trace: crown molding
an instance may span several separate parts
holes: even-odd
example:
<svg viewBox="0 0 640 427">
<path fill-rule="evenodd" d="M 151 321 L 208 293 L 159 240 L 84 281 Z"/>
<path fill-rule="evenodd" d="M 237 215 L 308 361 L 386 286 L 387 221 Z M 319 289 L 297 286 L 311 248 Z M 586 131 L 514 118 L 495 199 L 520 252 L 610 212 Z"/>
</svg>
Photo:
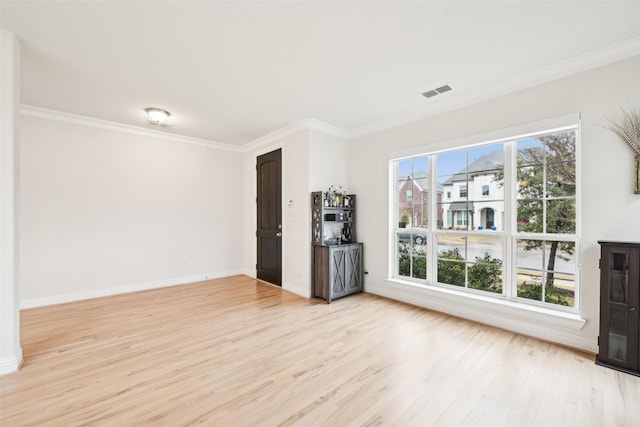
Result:
<svg viewBox="0 0 640 427">
<path fill-rule="evenodd" d="M 428 110 L 421 110 L 420 112 L 398 115 L 382 121 L 365 125 L 349 132 L 351 138 L 360 138 L 371 134 L 388 130 L 441 114 L 539 85 L 583 72 L 640 55 L 640 37 L 635 37 L 630 39 L 589 52 L 585 54 L 563 60 L 552 65 L 539 68 L 497 84 L 454 97 L 438 99 Z"/>
<path fill-rule="evenodd" d="M 346 140 L 358 138 L 388 130 L 505 95 L 603 66 L 632 57 L 640 55 L 640 37 L 636 37 L 575 57 L 566 59 L 553 65 L 539 68 L 495 85 L 450 98 L 442 98 L 425 109 L 412 113 L 404 113 L 351 130 L 347 130 L 316 119 L 306 118 L 265 135 L 241 146 L 168 133 L 94 118 L 25 105 L 21 106 L 20 111 L 23 115 L 54 120 L 96 128 L 190 144 L 236 152 L 251 152 L 272 144 L 281 142 L 283 138 L 300 131 L 315 131 Z"/>
<path fill-rule="evenodd" d="M 175 134 L 152 130 L 137 126 L 123 124 L 90 117 L 36 107 L 22 104 L 19 111 L 22 115 L 89 127 L 97 129 L 113 131 L 138 136 L 150 137 L 175 142 L 183 143 L 205 147 L 237 152 L 241 152 L 241 147 L 229 144 Z"/>
<path fill-rule="evenodd" d="M 321 132 L 339 138 L 346 140 L 352 139 L 348 131 L 316 119 L 307 118 L 287 126 L 281 128 L 266 135 L 256 139 L 242 146 L 242 152 L 249 152 L 257 150 L 263 147 L 280 141 L 284 138 L 295 133 L 302 131 L 314 131 Z"/>
</svg>

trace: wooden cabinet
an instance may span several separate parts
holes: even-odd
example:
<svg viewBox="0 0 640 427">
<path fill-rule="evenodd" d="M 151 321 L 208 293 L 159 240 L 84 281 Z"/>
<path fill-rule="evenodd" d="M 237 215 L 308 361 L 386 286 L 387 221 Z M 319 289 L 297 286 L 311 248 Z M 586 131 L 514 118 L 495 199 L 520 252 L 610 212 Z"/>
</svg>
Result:
<svg viewBox="0 0 640 427">
<path fill-rule="evenodd" d="M 329 303 L 334 299 L 363 291 L 362 243 L 354 243 L 339 245 L 313 245 L 313 274 L 312 278 L 313 286 L 313 297 L 323 298 Z"/>
<path fill-rule="evenodd" d="M 363 291 L 363 245 L 355 241 L 356 197 L 352 194 L 347 196 L 334 203 L 328 201 L 327 194 L 322 192 L 312 192 L 311 197 L 312 223 L 312 296 L 325 299 L 328 303 L 337 298 Z"/>
<path fill-rule="evenodd" d="M 600 241 L 601 249 L 600 266 L 601 270 L 600 285 L 600 321 L 599 352 L 595 363 L 640 376 L 640 323 L 639 318 L 640 296 L 640 243 L 632 242 L 622 242 Z"/>
</svg>

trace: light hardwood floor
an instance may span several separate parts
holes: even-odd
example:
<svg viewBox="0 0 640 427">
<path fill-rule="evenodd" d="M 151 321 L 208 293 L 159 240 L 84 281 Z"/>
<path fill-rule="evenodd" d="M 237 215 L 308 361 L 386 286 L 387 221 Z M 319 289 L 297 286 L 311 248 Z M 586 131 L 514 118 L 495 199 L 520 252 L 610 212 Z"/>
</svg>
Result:
<svg viewBox="0 0 640 427">
<path fill-rule="evenodd" d="M 22 311 L 22 343 L 25 362 L 21 372 L 1 377 L 1 426 L 182 426 L 199 424 L 217 426 L 435 426 L 467 425 L 506 426 L 640 426 L 640 378 L 595 365 L 593 356 L 516 334 L 366 294 L 336 300 L 329 305 L 319 300 L 307 300 L 242 275 L 194 284 Z"/>
</svg>

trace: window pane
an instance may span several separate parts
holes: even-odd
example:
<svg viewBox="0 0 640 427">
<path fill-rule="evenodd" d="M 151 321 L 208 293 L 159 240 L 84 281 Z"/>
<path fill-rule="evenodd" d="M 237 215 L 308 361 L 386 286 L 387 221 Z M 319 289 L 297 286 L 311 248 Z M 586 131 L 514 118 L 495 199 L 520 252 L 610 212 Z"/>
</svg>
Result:
<svg viewBox="0 0 640 427">
<path fill-rule="evenodd" d="M 575 131 L 569 131 L 567 132 L 556 132 L 551 134 L 540 136 L 539 138 L 545 149 L 545 156 L 547 164 L 567 161 L 575 159 Z"/>
<path fill-rule="evenodd" d="M 428 175 L 428 159 L 427 155 L 422 157 L 418 157 L 413 159 L 414 178 L 418 180 L 423 179 Z M 426 186 L 422 187 L 426 189 Z"/>
<path fill-rule="evenodd" d="M 465 269 L 466 271 L 465 255 L 466 237 L 462 236 L 446 235 L 438 236 L 438 274 L 437 282 L 444 283 L 460 286 L 465 286 Z"/>
<path fill-rule="evenodd" d="M 576 167 L 574 161 L 569 162 L 551 163 L 547 165 L 546 184 L 546 188 L 547 198 L 560 197 L 575 196 L 576 188 Z"/>
<path fill-rule="evenodd" d="M 447 208 L 446 211 L 446 221 L 444 217 L 443 218 L 443 226 L 437 228 L 442 229 L 452 229 L 453 225 L 453 211 Z M 441 208 L 440 206 L 439 209 L 444 209 L 441 204 Z M 449 206 L 447 205 L 443 205 L 447 207 Z"/>
<path fill-rule="evenodd" d="M 543 258 L 543 242 L 535 240 L 522 240 L 517 240 L 516 257 L 517 287 L 517 296 L 521 298 L 531 299 L 539 301 L 542 301 L 542 296 Z"/>
<path fill-rule="evenodd" d="M 438 216 L 437 229 L 449 229 L 454 228 L 456 219 L 454 212 L 457 203 L 461 200 L 466 200 L 466 196 L 462 199 L 460 197 L 460 185 L 467 185 L 466 170 L 466 151 L 460 151 L 439 154 L 436 159 L 437 177 L 438 185 L 442 187 L 438 190 L 447 196 L 437 208 Z"/>
<path fill-rule="evenodd" d="M 503 241 L 502 237 L 496 236 L 487 237 L 467 236 L 467 243 L 468 281 L 468 287 L 481 290 L 497 293 L 502 293 L 503 275 Z"/>
<path fill-rule="evenodd" d="M 410 241 L 404 240 L 401 233 L 398 233 L 396 241 L 398 257 L 397 264 L 398 268 L 397 275 L 402 276 L 409 277 L 411 272 L 411 263 L 410 254 L 411 246 Z"/>
<path fill-rule="evenodd" d="M 518 200 L 517 205 L 517 230 L 520 232 L 542 232 L 543 226 L 543 202 L 540 200 Z"/>
<path fill-rule="evenodd" d="M 563 199 L 559 200 L 551 200 L 547 201 L 547 210 L 546 233 L 561 233 L 565 234 L 570 233 L 575 233 L 576 229 L 575 216 L 575 199 Z"/>
<path fill-rule="evenodd" d="M 426 232 L 420 232 L 416 230 L 398 231 L 396 242 L 398 250 L 398 270 L 397 274 L 400 276 L 410 277 L 422 279 L 426 279 Z"/>
<path fill-rule="evenodd" d="M 478 230 L 487 230 L 489 231 L 504 230 L 504 201 L 488 201 L 486 202 L 479 202 L 475 203 L 475 209 L 474 214 L 477 218 L 474 218 L 474 224 Z"/>
<path fill-rule="evenodd" d="M 396 179 L 399 181 L 409 178 L 413 177 L 413 159 L 404 159 L 397 162 L 397 175 Z"/>
<path fill-rule="evenodd" d="M 517 177 L 518 181 L 517 190 L 517 198 L 542 198 L 544 195 L 544 183 L 543 166 L 526 166 L 518 168 Z"/>
<path fill-rule="evenodd" d="M 557 242 L 555 262 L 547 268 L 557 273 L 564 274 L 576 274 L 575 243 L 575 242 Z M 550 245 L 549 250 L 553 249 Z"/>
<path fill-rule="evenodd" d="M 575 242 L 550 241 L 552 242 L 546 242 L 547 262 L 545 283 L 546 281 L 546 294 L 545 301 L 550 303 L 575 307 L 575 275 L 576 271 L 575 250 Z"/>
<path fill-rule="evenodd" d="M 426 227 L 428 223 L 429 190 L 428 159 L 427 155 L 415 158 L 402 160 L 398 162 L 398 195 L 399 209 L 397 214 L 398 218 L 399 227 Z"/>
<path fill-rule="evenodd" d="M 422 279 L 426 279 L 426 270 L 427 272 L 426 263 L 426 257 L 422 256 L 414 256 L 413 259 L 413 264 L 412 277 Z"/>
<path fill-rule="evenodd" d="M 412 227 L 413 225 L 412 220 L 414 216 L 413 204 L 409 203 L 401 203 L 399 206 L 399 223 L 398 228 Z"/>
<path fill-rule="evenodd" d="M 517 256 L 516 265 L 518 281 L 518 297 L 536 300 L 559 305 L 570 306 L 575 306 L 575 242 L 569 242 L 532 240 L 517 240 Z"/>
<path fill-rule="evenodd" d="M 533 233 L 553 233 L 574 234 L 576 230 L 576 217 L 575 204 L 576 182 L 575 143 L 575 131 L 568 131 L 542 135 L 535 139 L 529 139 L 518 141 L 518 208 L 517 219 L 518 230 Z"/>
<path fill-rule="evenodd" d="M 480 176 L 490 176 L 492 177 L 501 172 L 504 166 L 504 144 L 494 144 L 468 149 L 468 170 L 471 181 Z"/>
<path fill-rule="evenodd" d="M 542 165 L 544 161 L 544 156 L 545 150 L 542 141 L 536 138 L 529 138 L 517 141 L 517 162 L 518 166 L 535 165 Z"/>
<path fill-rule="evenodd" d="M 438 248 L 438 258 L 441 259 L 464 260 L 466 257 L 466 236 L 450 235 L 446 234 L 438 236 L 437 240 Z"/>
<path fill-rule="evenodd" d="M 417 250 L 420 255 L 425 256 L 425 246 L 427 241 L 426 230 L 416 229 L 409 229 L 405 230 L 400 230 L 398 233 L 398 240 L 399 244 L 407 244 L 407 253 L 410 249 L 414 254 Z"/>
<path fill-rule="evenodd" d="M 575 250 L 575 244 L 572 242 L 568 244 L 558 241 L 544 241 L 545 246 L 544 250 L 545 256 L 545 274 L 543 278 L 545 293 L 545 302 L 559 305 L 570 306 L 574 306 L 575 288 L 575 276 L 572 274 L 558 274 L 557 269 L 568 270 L 573 269 L 576 267 L 568 264 Z"/>
<path fill-rule="evenodd" d="M 437 282 L 465 287 L 465 264 L 463 261 L 449 260 L 438 260 L 438 275 Z"/>
</svg>

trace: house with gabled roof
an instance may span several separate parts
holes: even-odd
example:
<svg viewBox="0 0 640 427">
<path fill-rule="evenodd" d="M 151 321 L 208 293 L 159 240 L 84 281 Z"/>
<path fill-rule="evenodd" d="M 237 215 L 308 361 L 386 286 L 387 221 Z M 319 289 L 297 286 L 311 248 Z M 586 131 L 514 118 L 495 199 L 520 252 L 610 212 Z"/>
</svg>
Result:
<svg viewBox="0 0 640 427">
<path fill-rule="evenodd" d="M 428 222 L 429 179 L 427 174 L 423 172 L 417 172 L 412 175 L 408 175 L 399 181 L 399 203 L 400 213 L 399 218 L 404 218 L 408 219 L 406 226 L 423 228 L 427 226 Z M 438 202 L 437 211 L 437 223 L 439 227 L 442 223 L 443 211 L 441 204 L 443 191 L 442 187 L 438 182 L 437 187 L 437 198 Z"/>
<path fill-rule="evenodd" d="M 444 212 L 442 228 L 448 229 L 465 228 L 483 230 L 502 230 L 504 221 L 504 186 L 495 178 L 504 164 L 504 150 L 500 149 L 484 155 L 473 161 L 465 168 L 456 173 L 442 183 L 444 199 L 441 204 Z"/>
</svg>

